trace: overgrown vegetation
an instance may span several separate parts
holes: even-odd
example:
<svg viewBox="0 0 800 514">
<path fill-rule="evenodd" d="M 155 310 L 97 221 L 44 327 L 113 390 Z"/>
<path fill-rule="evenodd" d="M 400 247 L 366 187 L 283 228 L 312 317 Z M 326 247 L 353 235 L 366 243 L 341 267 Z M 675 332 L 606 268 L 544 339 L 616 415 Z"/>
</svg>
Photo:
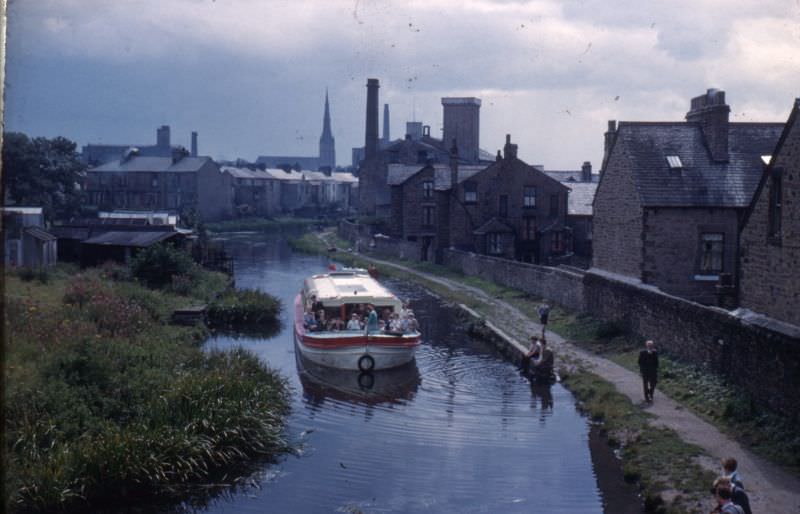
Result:
<svg viewBox="0 0 800 514">
<path fill-rule="evenodd" d="M 648 422 L 649 415 L 632 404 L 628 398 L 617 391 L 612 384 L 590 372 L 568 373 L 562 371 L 562 381 L 579 400 L 581 408 L 596 422 L 600 422 L 611 443 L 620 447 L 625 479 L 632 482 L 638 482 L 642 488 L 646 511 L 660 513 L 695 512 L 708 504 L 708 489 L 715 477 L 714 473 L 703 469 L 696 460 L 704 453 L 701 449 L 682 441 L 674 431 L 650 426 Z"/>
<path fill-rule="evenodd" d="M 280 302 L 277 298 L 257 290 L 228 290 L 208 305 L 207 316 L 209 324 L 212 328 L 233 328 L 246 332 L 262 331 L 273 332 L 279 327 L 279 320 L 278 315 L 281 308 Z"/>
<path fill-rule="evenodd" d="M 10 512 L 88 510 L 108 502 L 117 504 L 135 499 L 174 497 L 196 486 L 236 482 L 238 466 L 275 455 L 286 448 L 281 434 L 288 403 L 287 383 L 254 355 L 243 350 L 205 353 L 198 344 L 207 335 L 204 327 L 180 327 L 167 324 L 174 308 L 206 301 L 228 285 L 225 275 L 199 270 L 185 292 L 177 293 L 171 284 L 153 290 L 133 279 L 132 269 L 113 265 L 82 271 L 64 265 L 47 272 L 48 280 L 23 280 L 24 271 L 7 273 L 4 316 L 5 348 L 6 461 L 5 508 Z"/>
<path fill-rule="evenodd" d="M 211 232 L 236 232 L 240 231 L 255 232 L 266 232 L 284 228 L 295 228 L 311 226 L 328 223 L 323 221 L 311 218 L 291 217 L 268 218 L 262 217 L 249 217 L 212 223 L 208 223 L 204 226 Z"/>
</svg>

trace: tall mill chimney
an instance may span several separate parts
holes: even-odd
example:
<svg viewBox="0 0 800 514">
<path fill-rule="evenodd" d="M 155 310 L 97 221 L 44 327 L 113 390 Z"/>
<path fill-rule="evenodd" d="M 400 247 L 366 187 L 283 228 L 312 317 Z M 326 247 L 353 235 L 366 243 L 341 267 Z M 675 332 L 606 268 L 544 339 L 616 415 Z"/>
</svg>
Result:
<svg viewBox="0 0 800 514">
<path fill-rule="evenodd" d="M 171 145 L 170 138 L 170 127 L 167 125 L 163 125 L 157 129 L 157 146 L 161 149 L 169 149 Z"/>
<path fill-rule="evenodd" d="M 379 79 L 368 79 L 367 84 L 367 97 L 365 147 L 365 160 L 369 161 L 375 158 L 378 150 L 379 130 L 379 99 L 378 95 L 379 83 Z"/>
<path fill-rule="evenodd" d="M 686 115 L 686 121 L 699 123 L 713 160 L 725 162 L 729 159 L 728 147 L 729 131 L 729 118 L 730 108 L 725 101 L 725 92 L 717 89 L 708 89 L 705 94 L 692 99 L 690 110 Z"/>
<path fill-rule="evenodd" d="M 389 105 L 384 103 L 383 120 L 383 127 L 382 140 L 384 145 L 388 145 L 390 138 L 390 124 Z"/>
<path fill-rule="evenodd" d="M 192 131 L 191 134 L 191 156 L 193 157 L 197 157 L 198 155 L 198 134 L 196 131 Z"/>
</svg>

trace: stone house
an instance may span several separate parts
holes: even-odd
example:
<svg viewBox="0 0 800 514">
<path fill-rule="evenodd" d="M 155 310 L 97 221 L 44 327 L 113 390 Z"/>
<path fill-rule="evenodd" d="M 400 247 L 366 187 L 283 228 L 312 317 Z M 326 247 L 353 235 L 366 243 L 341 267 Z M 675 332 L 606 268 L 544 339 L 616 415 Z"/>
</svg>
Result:
<svg viewBox="0 0 800 514">
<path fill-rule="evenodd" d="M 233 194 L 230 182 L 230 176 L 222 173 L 218 165 L 210 157 L 190 157 L 185 150 L 179 149 L 170 157 L 150 157 L 137 155 L 135 151 L 128 152 L 125 157 L 86 170 L 86 202 L 102 210 L 126 209 L 135 210 L 164 210 L 183 213 L 195 211 L 205 222 L 231 218 L 233 209 Z"/>
<path fill-rule="evenodd" d="M 566 222 L 571 231 L 574 258 L 569 263 L 585 267 L 590 263 L 592 252 L 592 238 L 593 202 L 597 187 L 599 175 L 592 173 L 592 164 L 586 160 L 582 165 L 580 170 L 545 170 L 543 166 L 534 165 L 549 176 L 563 183 L 570 189 Z"/>
<path fill-rule="evenodd" d="M 739 239 L 745 211 L 752 199 L 762 174 L 761 156 L 772 153 L 783 127 L 783 123 L 735 123 L 729 121 L 730 107 L 726 104 L 724 91 L 709 89 L 706 94 L 693 98 L 685 122 L 630 122 L 610 123 L 606 139 L 604 161 L 593 205 L 593 266 L 656 286 L 665 292 L 706 304 L 732 305 L 735 301 Z"/>
<path fill-rule="evenodd" d="M 795 100 L 791 113 L 769 162 L 762 173 L 758 188 L 746 217 L 745 225 L 741 235 L 740 292 L 740 306 L 769 317 L 800 326 L 800 98 Z"/>
<path fill-rule="evenodd" d="M 232 189 L 234 214 L 241 216 L 272 216 L 281 212 L 281 181 L 277 180 L 269 171 L 256 168 L 252 169 L 243 167 L 222 166 L 221 172 L 228 176 Z M 281 169 L 277 172 L 283 173 Z"/>
</svg>

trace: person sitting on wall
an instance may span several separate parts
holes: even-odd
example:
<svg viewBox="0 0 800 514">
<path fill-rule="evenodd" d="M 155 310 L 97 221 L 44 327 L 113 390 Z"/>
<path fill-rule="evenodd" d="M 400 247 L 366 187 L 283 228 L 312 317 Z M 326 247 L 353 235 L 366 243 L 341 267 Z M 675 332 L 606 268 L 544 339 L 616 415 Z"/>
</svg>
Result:
<svg viewBox="0 0 800 514">
<path fill-rule="evenodd" d="M 538 337 L 534 335 L 530 339 L 530 346 L 529 350 L 523 357 L 522 363 L 524 372 L 529 372 L 531 367 L 532 361 L 539 358 L 541 351 L 541 345 Z"/>
<path fill-rule="evenodd" d="M 360 330 L 364 327 L 360 320 L 358 314 L 354 312 L 351 317 L 347 324 L 347 330 Z"/>
<path fill-rule="evenodd" d="M 729 478 L 721 477 L 714 481 L 713 490 L 717 504 L 710 514 L 747 514 L 743 506 L 736 504 L 733 500 L 733 488 Z M 748 511 L 749 509 L 749 501 L 748 503 Z"/>
<path fill-rule="evenodd" d="M 732 484 L 741 489 L 744 490 L 743 483 L 737 469 L 738 467 L 738 463 L 736 459 L 731 457 L 721 460 L 723 474 L 721 475 L 724 477 L 729 478 Z"/>
<path fill-rule="evenodd" d="M 547 342 L 543 337 L 540 341 L 541 349 L 538 357 L 532 360 L 533 367 L 532 372 L 534 380 L 541 382 L 551 382 L 555 380 L 554 367 L 554 354 L 547 346 Z"/>
<path fill-rule="evenodd" d="M 743 488 L 738 485 L 727 476 L 722 476 L 715 480 L 711 490 L 712 494 L 716 494 L 716 489 L 719 487 L 723 487 L 729 489 L 732 503 L 740 507 L 745 514 L 753 514 L 749 502 L 749 498 Z"/>
</svg>

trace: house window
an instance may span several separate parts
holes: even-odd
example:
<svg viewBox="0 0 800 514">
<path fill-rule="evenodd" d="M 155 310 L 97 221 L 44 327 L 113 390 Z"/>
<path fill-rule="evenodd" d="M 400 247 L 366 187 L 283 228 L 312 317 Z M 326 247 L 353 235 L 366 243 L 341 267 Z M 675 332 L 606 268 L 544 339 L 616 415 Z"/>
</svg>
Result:
<svg viewBox="0 0 800 514">
<path fill-rule="evenodd" d="M 501 234 L 499 233 L 488 233 L 487 236 L 487 253 L 494 255 L 502 254 L 503 250 L 502 251 Z"/>
<path fill-rule="evenodd" d="M 554 231 L 551 236 L 551 253 L 556 254 L 563 254 L 565 251 L 565 239 L 563 231 Z"/>
<path fill-rule="evenodd" d="M 523 207 L 528 208 L 534 208 L 536 205 L 536 188 L 532 186 L 525 186 L 523 192 L 524 195 L 523 200 Z"/>
<path fill-rule="evenodd" d="M 477 183 L 475 182 L 469 181 L 464 183 L 464 203 L 477 203 Z"/>
<path fill-rule="evenodd" d="M 154 188 L 158 187 L 158 177 L 156 174 L 152 174 L 151 177 L 151 186 Z"/>
<path fill-rule="evenodd" d="M 559 213 L 559 197 L 556 193 L 550 196 L 550 217 L 557 217 Z"/>
<path fill-rule="evenodd" d="M 782 219 L 782 170 L 777 168 L 772 170 L 770 181 L 769 210 L 768 231 L 768 238 L 775 242 L 779 242 L 782 236 L 781 217 Z"/>
<path fill-rule="evenodd" d="M 499 217 L 504 218 L 508 217 L 508 195 L 499 195 L 499 207 L 498 211 L 499 213 Z"/>
<path fill-rule="evenodd" d="M 703 233 L 701 236 L 701 253 L 700 272 L 706 274 L 715 274 L 723 271 L 724 243 L 724 233 Z"/>
<path fill-rule="evenodd" d="M 435 214 L 433 206 L 423 206 L 422 210 L 423 218 L 423 226 L 432 226 L 434 223 L 434 216 Z"/>
<path fill-rule="evenodd" d="M 525 240 L 529 240 L 530 241 L 535 240 L 536 236 L 536 218 L 532 217 L 524 218 L 524 231 L 523 235 Z"/>
<path fill-rule="evenodd" d="M 433 197 L 433 181 L 425 181 L 422 183 L 423 189 L 423 198 L 429 199 Z"/>
</svg>

